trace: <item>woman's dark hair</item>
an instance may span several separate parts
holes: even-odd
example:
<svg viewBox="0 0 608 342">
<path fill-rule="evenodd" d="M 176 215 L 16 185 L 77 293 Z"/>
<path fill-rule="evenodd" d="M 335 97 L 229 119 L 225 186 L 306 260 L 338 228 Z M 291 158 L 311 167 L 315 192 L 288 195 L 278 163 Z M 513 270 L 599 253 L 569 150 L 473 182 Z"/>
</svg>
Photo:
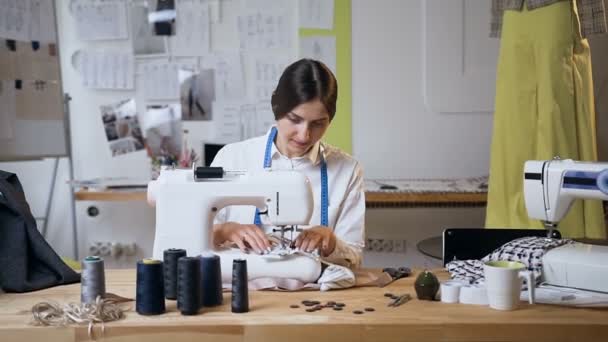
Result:
<svg viewBox="0 0 608 342">
<path fill-rule="evenodd" d="M 301 104 L 317 99 L 324 105 L 329 115 L 330 121 L 333 119 L 336 111 L 336 104 L 338 89 L 336 78 L 327 66 L 319 61 L 308 59 L 302 59 L 288 66 L 280 77 L 278 84 L 271 98 L 272 109 L 276 120 L 279 120 L 296 107 Z"/>
</svg>

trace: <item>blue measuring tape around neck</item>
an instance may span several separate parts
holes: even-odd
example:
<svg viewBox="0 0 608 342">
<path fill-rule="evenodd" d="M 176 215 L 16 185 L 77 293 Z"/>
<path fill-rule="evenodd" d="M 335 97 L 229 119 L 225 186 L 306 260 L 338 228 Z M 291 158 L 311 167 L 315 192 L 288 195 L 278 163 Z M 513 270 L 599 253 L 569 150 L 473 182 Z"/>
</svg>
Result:
<svg viewBox="0 0 608 342">
<path fill-rule="evenodd" d="M 328 226 L 329 222 L 328 217 L 328 184 L 327 165 L 325 159 L 321 151 L 319 157 L 321 158 L 320 162 L 321 184 L 321 226 Z M 270 168 L 272 161 L 271 155 L 272 145 L 277 134 L 277 130 L 276 127 L 272 127 L 266 143 L 264 161 L 264 168 Z M 254 224 L 260 226 L 262 225 L 261 219 L 259 215 L 259 210 L 256 208 L 254 219 Z"/>
</svg>

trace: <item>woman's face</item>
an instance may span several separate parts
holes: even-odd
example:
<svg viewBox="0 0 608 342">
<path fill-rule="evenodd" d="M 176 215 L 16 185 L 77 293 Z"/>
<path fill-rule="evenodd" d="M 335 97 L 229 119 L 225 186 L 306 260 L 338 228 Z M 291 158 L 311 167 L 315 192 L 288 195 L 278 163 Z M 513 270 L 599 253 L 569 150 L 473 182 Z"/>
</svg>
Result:
<svg viewBox="0 0 608 342">
<path fill-rule="evenodd" d="M 301 104 L 288 113 L 282 118 L 277 121 L 277 127 L 278 131 L 276 144 L 280 152 L 290 158 L 302 156 L 307 153 L 314 144 L 321 139 L 329 126 L 330 122 L 329 114 L 322 103 L 317 99 Z"/>
</svg>

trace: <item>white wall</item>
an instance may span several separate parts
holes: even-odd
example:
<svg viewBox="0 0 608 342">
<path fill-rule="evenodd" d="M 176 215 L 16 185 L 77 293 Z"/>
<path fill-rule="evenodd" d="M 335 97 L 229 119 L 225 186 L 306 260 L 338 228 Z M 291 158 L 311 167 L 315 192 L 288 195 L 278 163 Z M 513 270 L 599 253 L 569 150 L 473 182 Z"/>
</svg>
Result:
<svg viewBox="0 0 608 342">
<path fill-rule="evenodd" d="M 467 81 L 467 87 L 455 87 L 454 91 L 468 96 L 493 83 L 492 76 L 477 84 L 470 84 L 471 80 L 485 72 L 495 53 L 491 43 L 471 44 L 471 36 L 476 27 L 485 26 L 488 19 L 478 15 L 466 18 L 476 24 L 461 27 L 463 35 L 457 45 L 452 40 L 426 41 L 425 36 L 441 36 L 441 27 L 434 31 L 425 30 L 427 24 L 440 22 L 455 15 L 450 11 L 435 11 L 422 0 L 352 0 L 352 33 L 353 137 L 354 155 L 362 161 L 367 178 L 467 177 L 487 174 L 492 120 L 490 113 L 478 111 L 489 103 L 486 97 L 455 104 L 449 99 L 432 95 L 447 91 L 436 82 L 437 74 L 432 68 L 440 66 L 442 56 L 460 61 L 461 73 L 450 73 L 452 85 Z M 93 92 L 82 89 L 79 77 L 71 66 L 70 59 L 72 53 L 88 44 L 77 39 L 73 21 L 67 9 L 67 1 L 58 1 L 61 5 L 58 15 L 64 89 L 75 97 L 72 103 L 72 124 L 76 178 L 124 176 L 143 177 L 148 175 L 148 160 L 143 152 L 112 158 L 105 144 L 104 131 L 99 123 L 98 104 L 126 98 L 129 92 Z M 415 245 L 420 239 L 439 234 L 446 225 L 479 226 L 483 223 L 484 208 L 452 209 L 369 209 L 367 222 L 368 236 L 407 239 L 406 255 L 366 255 L 366 264 L 372 266 L 407 264 L 412 265 L 425 265 L 431 262 L 415 253 Z M 142 247 L 138 255 L 109 262 L 110 266 L 133 266 L 134 260 L 150 254 L 154 228 L 154 211 L 142 203 L 129 202 L 121 203 L 78 202 L 77 209 L 81 255 L 85 255 L 90 241 L 110 241 L 135 242 Z M 66 167 L 62 162 L 49 232 L 49 241 L 61 255 L 71 256 L 69 208 Z M 50 174 L 34 170 L 49 171 L 51 162 L 1 163 L 0 168 L 16 171 L 23 179 L 28 197 L 37 216 L 43 211 Z M 429 109 L 451 106 L 476 111 L 467 113 L 440 113 Z M 100 217 L 88 218 L 85 210 L 91 204 L 100 208 Z M 127 42 L 106 42 L 104 47 L 122 49 L 130 48 Z M 469 13 L 472 0 L 454 1 L 464 13 Z M 464 15 L 453 23 L 463 25 Z M 440 0 L 428 0 L 430 5 L 436 6 Z M 425 53 L 439 50 L 435 55 L 424 57 Z"/>
<path fill-rule="evenodd" d="M 415 1 L 389 0 L 352 0 L 353 130 L 353 153 L 363 164 L 366 178 L 426 178 L 479 176 L 488 174 L 492 123 L 493 98 L 498 41 L 487 38 L 489 23 L 489 2 L 473 0 L 437 0 Z M 439 235 L 446 227 L 483 227 L 486 208 L 421 208 L 417 209 L 368 209 L 366 224 L 368 238 L 404 239 L 406 243 L 405 254 L 366 253 L 364 264 L 378 267 L 408 265 L 427 267 L 439 266 L 439 261 L 422 255 L 416 249 L 416 243 L 426 238 Z"/>
<path fill-rule="evenodd" d="M 471 5 L 471 1 L 452 1 L 353 0 L 352 12 L 353 122 L 353 154 L 363 162 L 366 176 L 370 178 L 409 178 L 464 177 L 487 175 L 489 167 L 489 152 L 491 137 L 492 117 L 488 112 L 464 113 L 441 113 L 430 111 L 425 101 L 425 62 L 430 63 L 430 68 L 442 67 L 440 63 L 433 64 L 439 57 L 471 63 L 472 56 L 486 55 L 488 59 L 476 59 L 480 64 L 495 63 L 496 46 L 488 44 L 470 44 L 471 38 L 479 37 L 469 33 L 463 41 L 453 41 L 447 31 L 440 40 L 425 40 L 425 21 L 441 22 L 460 15 L 446 8 L 464 3 Z M 476 5 L 488 7 L 487 16 L 467 16 L 466 20 L 475 23 L 474 27 L 453 27 L 452 31 L 471 31 L 475 28 L 481 28 L 486 36 L 489 19 L 489 3 L 473 0 Z M 426 4 L 438 1 L 446 5 L 443 11 L 424 12 Z M 439 52 L 444 56 L 423 56 L 427 47 Z M 474 109 L 478 102 L 487 102 L 487 98 L 481 97 L 470 102 L 469 106 Z M 492 85 L 494 75 L 490 74 L 489 78 Z M 460 92 L 459 88 L 455 86 L 453 92 Z"/>
</svg>

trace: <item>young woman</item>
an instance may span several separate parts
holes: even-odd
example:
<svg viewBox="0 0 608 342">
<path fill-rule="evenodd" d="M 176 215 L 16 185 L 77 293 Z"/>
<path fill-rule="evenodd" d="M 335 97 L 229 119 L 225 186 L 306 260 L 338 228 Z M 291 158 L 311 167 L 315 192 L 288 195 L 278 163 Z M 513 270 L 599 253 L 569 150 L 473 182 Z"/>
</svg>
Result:
<svg viewBox="0 0 608 342">
<path fill-rule="evenodd" d="M 334 75 L 324 64 L 316 60 L 302 59 L 288 66 L 281 76 L 271 101 L 276 123 L 266 135 L 227 145 L 218 152 L 212 165 L 235 170 L 260 170 L 266 167 L 284 170 L 298 170 L 308 177 L 313 188 L 315 207 L 310 226 L 304 227 L 295 240 L 295 247 L 307 252 L 318 250 L 325 260 L 352 268 L 360 265 L 365 234 L 364 229 L 365 204 L 362 169 L 358 162 L 350 156 L 336 148 L 320 142 L 335 116 L 338 85 Z M 269 251 L 271 246 L 268 237 L 272 230 L 252 206 L 231 206 L 219 212 L 214 227 L 214 244 L 234 243 L 245 252 L 252 250 L 260 255 Z"/>
</svg>

